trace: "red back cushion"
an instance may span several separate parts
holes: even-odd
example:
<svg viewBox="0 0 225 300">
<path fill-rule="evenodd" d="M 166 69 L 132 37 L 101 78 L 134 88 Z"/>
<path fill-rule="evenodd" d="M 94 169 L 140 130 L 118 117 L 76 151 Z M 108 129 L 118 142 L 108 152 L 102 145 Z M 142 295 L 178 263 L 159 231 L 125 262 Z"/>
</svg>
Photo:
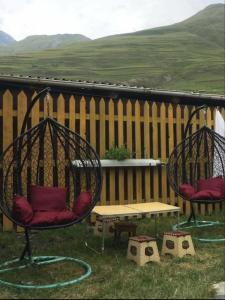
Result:
<svg viewBox="0 0 225 300">
<path fill-rule="evenodd" d="M 180 184 L 179 190 L 182 195 L 187 199 L 190 199 L 192 196 L 193 195 L 197 192 L 196 191 L 190 184 L 182 184 L 181 186 Z"/>
<path fill-rule="evenodd" d="M 33 211 L 31 206 L 27 200 L 27 198 L 23 196 L 17 195 L 15 195 L 13 199 L 13 214 L 16 219 L 20 222 L 24 224 L 27 224 L 32 220 L 33 216 Z"/>
<path fill-rule="evenodd" d="M 33 209 L 33 211 L 61 211 L 66 209 L 66 204 L 67 188 L 55 187 L 34 186 L 32 186 L 31 189 L 31 205 Z"/>
<path fill-rule="evenodd" d="M 225 185 L 224 180 L 223 178 L 219 177 L 214 177 L 216 178 L 203 179 L 198 181 L 197 184 L 197 191 L 201 191 L 206 190 L 216 191 L 220 193 L 220 198 L 224 198 Z"/>
<path fill-rule="evenodd" d="M 192 196 L 190 200 L 217 200 L 221 199 L 221 193 L 222 192 L 213 190 L 209 190 L 205 189 L 207 190 L 203 190 L 196 193 Z"/>
<path fill-rule="evenodd" d="M 90 192 L 86 191 L 87 192 L 81 192 L 77 198 L 74 202 L 73 209 L 73 211 L 76 215 L 81 216 L 85 213 L 90 205 L 92 200 L 92 196 Z"/>
</svg>

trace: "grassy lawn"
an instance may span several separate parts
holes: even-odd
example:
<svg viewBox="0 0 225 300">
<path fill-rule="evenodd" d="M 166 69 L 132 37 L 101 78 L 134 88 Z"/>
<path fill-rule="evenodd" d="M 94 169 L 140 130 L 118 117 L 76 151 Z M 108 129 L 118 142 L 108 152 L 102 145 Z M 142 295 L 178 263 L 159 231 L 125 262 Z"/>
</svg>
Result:
<svg viewBox="0 0 225 300">
<path fill-rule="evenodd" d="M 151 263 L 139 268 L 134 262 L 126 260 L 127 240 L 125 233 L 120 244 L 115 244 L 111 238 L 106 240 L 106 249 L 103 255 L 97 253 L 86 247 L 84 241 L 88 239 L 90 247 L 100 250 L 101 239 L 88 232 L 85 223 L 70 228 L 50 231 L 36 232 L 32 234 L 32 242 L 34 255 L 54 255 L 69 256 L 84 260 L 92 266 L 92 275 L 81 283 L 62 288 L 42 290 L 21 290 L 1 286 L 0 299 L 32 299 L 49 298 L 55 299 L 59 298 L 78 299 L 123 299 L 127 298 L 131 299 L 144 298 L 148 299 L 171 298 L 186 298 L 196 299 L 213 297 L 212 284 L 225 280 L 225 248 L 224 244 L 204 244 L 194 241 L 196 256 L 192 257 L 185 257 L 181 259 L 168 256 L 161 257 L 161 263 Z M 40 268 L 29 268 L 26 272 L 22 270 L 4 276 L 12 281 L 22 282 L 26 280 L 30 283 L 35 281 L 43 284 L 65 279 L 81 273 L 80 269 L 70 263 L 59 263 L 54 265 L 44 266 Z M 24 241 L 22 233 L 0 233 L 0 262 L 13 259 L 22 251 Z M 154 235 L 154 219 L 145 219 L 134 221 L 138 223 L 138 234 Z M 169 230 L 176 221 L 175 217 L 162 217 L 159 221 L 159 230 L 160 236 L 165 231 Z M 217 232 L 224 233 L 224 229 L 218 227 Z M 161 252 L 161 240 L 157 244 Z"/>
</svg>

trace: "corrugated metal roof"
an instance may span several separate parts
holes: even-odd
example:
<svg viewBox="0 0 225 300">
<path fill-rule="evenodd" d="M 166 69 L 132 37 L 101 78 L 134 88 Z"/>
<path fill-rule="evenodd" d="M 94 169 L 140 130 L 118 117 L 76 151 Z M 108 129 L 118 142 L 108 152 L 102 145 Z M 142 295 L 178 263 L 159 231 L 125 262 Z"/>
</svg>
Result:
<svg viewBox="0 0 225 300">
<path fill-rule="evenodd" d="M 154 89 L 150 88 L 133 86 L 129 86 L 121 84 L 116 84 L 108 82 L 87 81 L 62 79 L 46 77 L 39 77 L 29 76 L 10 74 L 0 74 L 0 83 L 8 85 L 21 85 L 26 87 L 49 86 L 54 89 L 58 90 L 63 89 L 72 92 L 76 92 L 87 95 L 98 96 L 102 96 L 114 98 L 123 97 L 138 98 L 142 98 L 149 99 L 158 98 L 158 101 L 162 100 L 166 98 L 169 100 L 166 102 L 184 103 L 197 100 L 195 105 L 209 104 L 215 106 L 225 106 L 225 95 L 205 94 L 201 92 L 191 92 L 170 90 Z"/>
</svg>

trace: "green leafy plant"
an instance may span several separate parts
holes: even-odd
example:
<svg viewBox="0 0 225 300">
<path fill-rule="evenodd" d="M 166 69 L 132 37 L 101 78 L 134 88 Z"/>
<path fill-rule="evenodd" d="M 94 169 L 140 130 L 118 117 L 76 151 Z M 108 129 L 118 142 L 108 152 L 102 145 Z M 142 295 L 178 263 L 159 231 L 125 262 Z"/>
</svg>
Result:
<svg viewBox="0 0 225 300">
<path fill-rule="evenodd" d="M 130 158 L 130 152 L 124 145 L 119 147 L 118 147 L 114 145 L 115 146 L 113 146 L 108 150 L 107 150 L 105 155 L 105 159 L 109 159 L 122 160 Z"/>
</svg>

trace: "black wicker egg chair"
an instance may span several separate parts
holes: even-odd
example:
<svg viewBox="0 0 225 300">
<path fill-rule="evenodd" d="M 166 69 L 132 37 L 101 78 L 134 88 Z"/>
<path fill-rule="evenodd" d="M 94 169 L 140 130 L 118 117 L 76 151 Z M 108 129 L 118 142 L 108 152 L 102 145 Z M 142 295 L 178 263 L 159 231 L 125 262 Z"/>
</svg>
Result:
<svg viewBox="0 0 225 300">
<path fill-rule="evenodd" d="M 200 205 L 217 204 L 225 201 L 225 195 L 224 191 L 225 187 L 225 139 L 214 131 L 205 125 L 195 132 L 188 136 L 187 135 L 190 129 L 191 120 L 196 113 L 202 109 L 207 109 L 207 106 L 201 106 L 192 113 L 188 121 L 184 134 L 184 138 L 181 143 L 177 145 L 170 155 L 167 165 L 167 174 L 168 180 L 175 193 L 186 201 L 190 202 L 191 213 L 187 221 L 177 224 L 173 228 L 174 230 L 181 229 L 189 229 L 193 228 L 198 229 L 208 228 L 214 226 L 224 227 L 225 223 L 218 221 L 209 221 L 197 220 L 196 215 L 196 208 Z M 200 237 L 199 234 L 194 235 L 194 238 L 202 242 L 225 242 L 224 232 L 223 235 L 211 237 L 208 233 L 206 237 Z"/>
<path fill-rule="evenodd" d="M 0 205 L 2 212 L 6 216 L 15 224 L 24 228 L 26 241 L 25 247 L 20 257 L 16 262 L 23 262 L 25 268 L 27 264 L 29 265 L 40 265 L 63 261 L 69 261 L 80 264 L 87 271 L 81 277 L 58 283 L 43 285 L 13 284 L 0 279 L 0 283 L 13 286 L 25 288 L 45 288 L 63 286 L 73 283 L 77 283 L 91 274 L 91 268 L 87 263 L 73 258 L 53 256 L 46 256 L 32 257 L 29 234 L 31 230 L 39 230 L 64 228 L 79 223 L 90 214 L 100 197 L 102 176 L 101 175 L 101 165 L 97 154 L 87 141 L 77 134 L 65 127 L 61 125 L 52 118 L 48 116 L 37 125 L 25 132 L 31 110 L 35 103 L 42 97 L 46 100 L 46 96 L 50 89 L 46 88 L 39 93 L 32 101 L 24 119 L 20 136 L 14 140 L 4 152 L 0 159 L 2 167 Z M 33 210 L 32 218 L 28 212 L 21 216 L 21 202 L 23 210 L 24 201 L 27 201 Z M 13 264 L 15 260 L 6 263 L 0 266 L 0 274 L 8 270 L 9 265 Z M 11 270 L 15 269 L 10 267 Z"/>
</svg>

